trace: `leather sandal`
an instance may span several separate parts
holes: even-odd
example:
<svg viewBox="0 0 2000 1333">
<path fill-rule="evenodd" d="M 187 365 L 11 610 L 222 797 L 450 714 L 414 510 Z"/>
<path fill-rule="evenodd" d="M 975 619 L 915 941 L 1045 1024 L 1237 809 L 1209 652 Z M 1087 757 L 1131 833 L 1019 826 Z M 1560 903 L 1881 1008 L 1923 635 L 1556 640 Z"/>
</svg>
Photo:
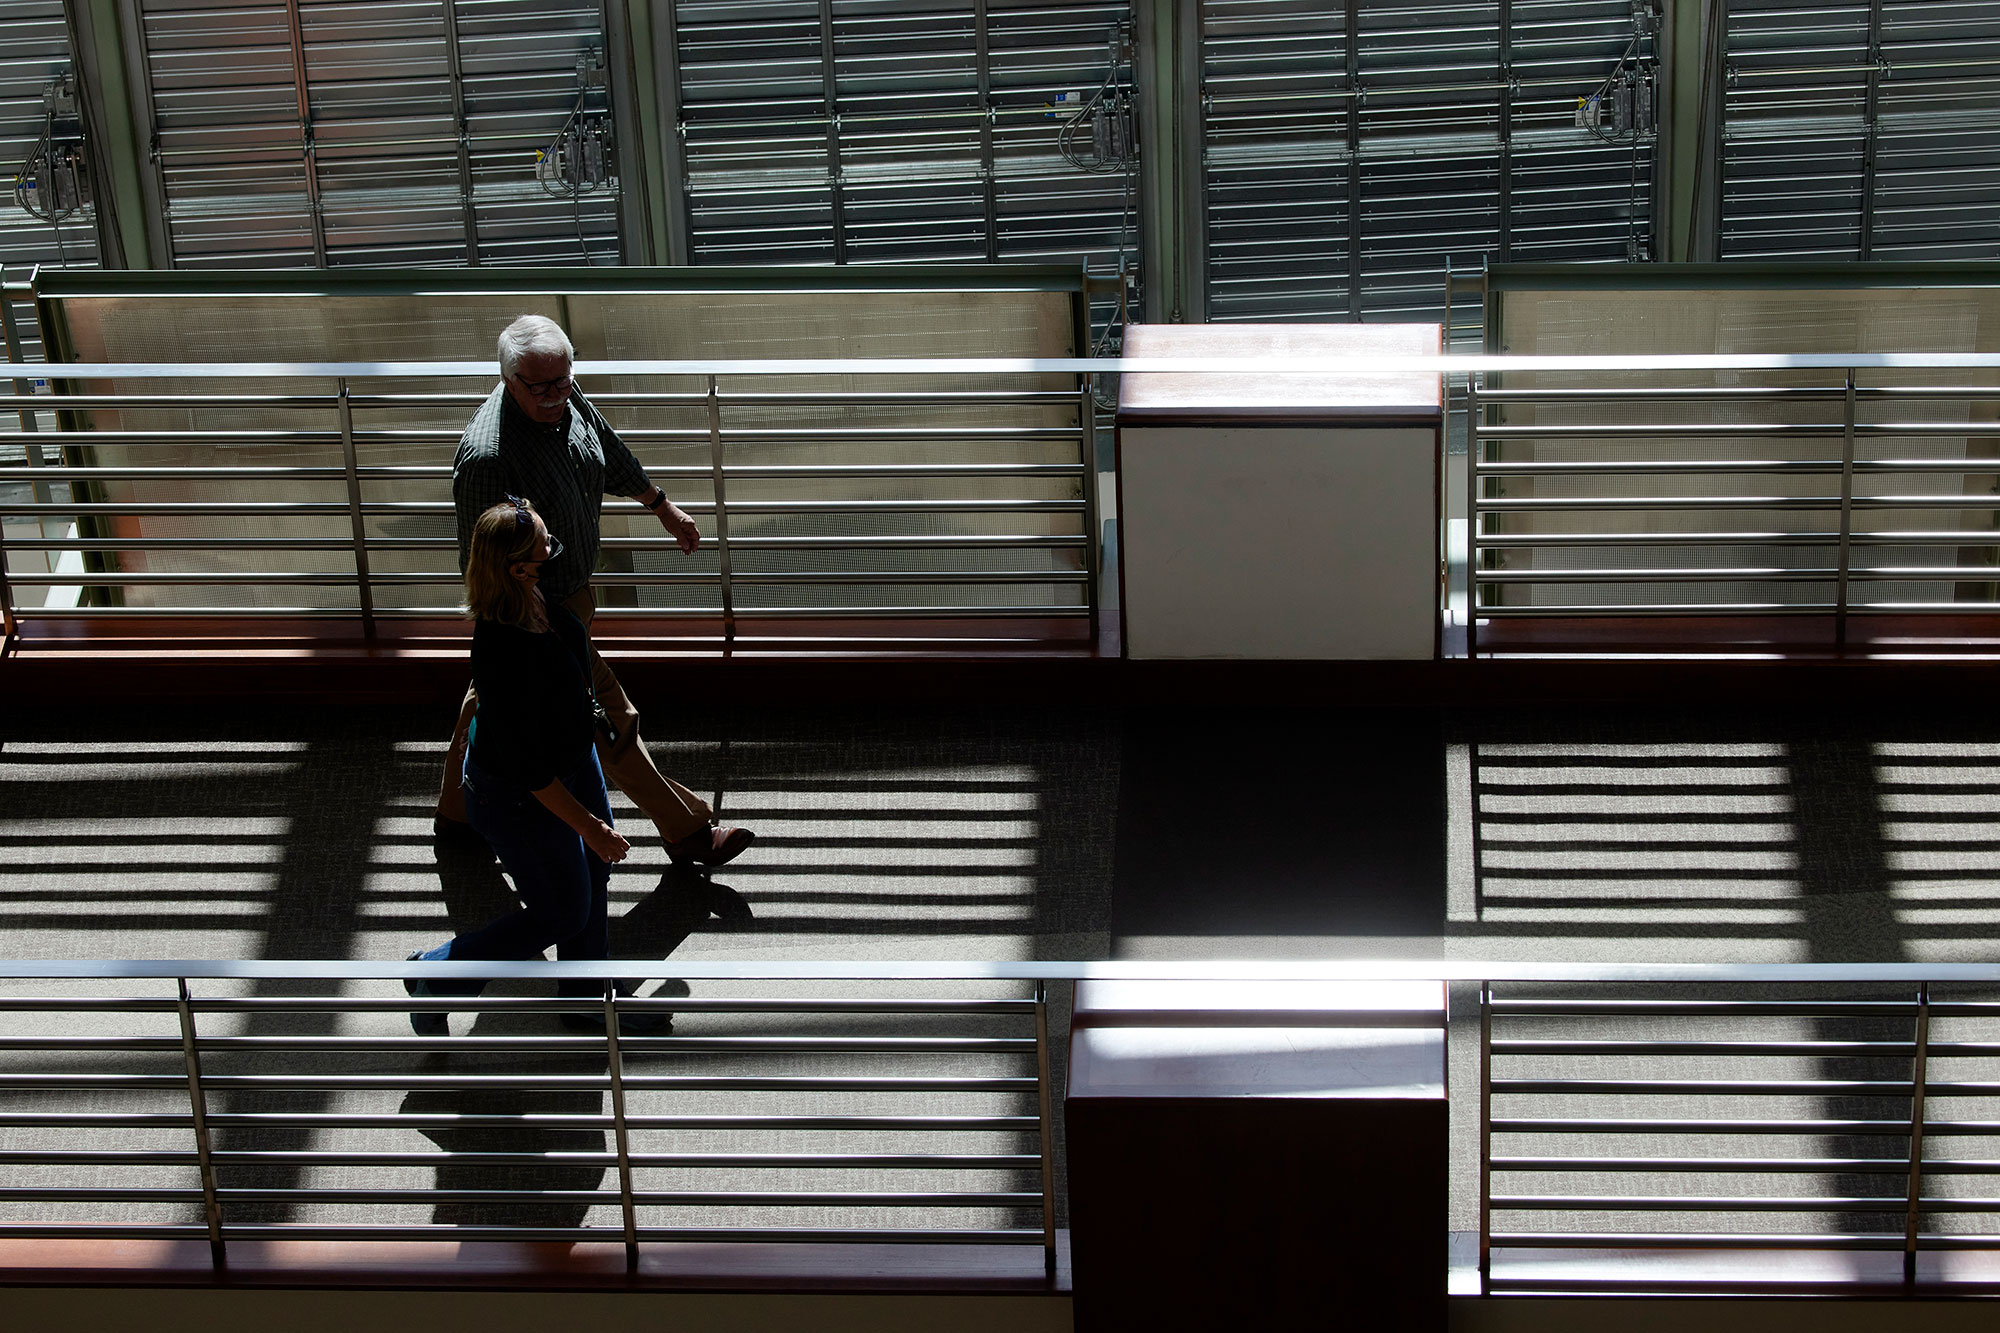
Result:
<svg viewBox="0 0 2000 1333">
<path fill-rule="evenodd" d="M 701 828 L 677 841 L 667 844 L 667 852 L 675 865 L 699 864 L 712 867 L 725 864 L 740 855 L 754 841 L 755 833 L 747 828 L 710 826 Z"/>
</svg>

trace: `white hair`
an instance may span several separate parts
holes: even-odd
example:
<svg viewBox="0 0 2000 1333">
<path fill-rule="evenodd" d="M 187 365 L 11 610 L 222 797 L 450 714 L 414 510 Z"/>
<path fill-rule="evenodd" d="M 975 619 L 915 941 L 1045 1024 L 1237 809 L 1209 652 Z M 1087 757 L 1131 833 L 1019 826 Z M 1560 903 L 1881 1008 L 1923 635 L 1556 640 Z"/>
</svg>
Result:
<svg viewBox="0 0 2000 1333">
<path fill-rule="evenodd" d="M 500 367 L 503 378 L 513 375 L 522 356 L 529 353 L 552 356 L 559 355 L 567 361 L 574 361 L 573 346 L 561 327 L 555 321 L 539 315 L 522 315 L 506 327 L 499 336 L 498 347 Z"/>
</svg>

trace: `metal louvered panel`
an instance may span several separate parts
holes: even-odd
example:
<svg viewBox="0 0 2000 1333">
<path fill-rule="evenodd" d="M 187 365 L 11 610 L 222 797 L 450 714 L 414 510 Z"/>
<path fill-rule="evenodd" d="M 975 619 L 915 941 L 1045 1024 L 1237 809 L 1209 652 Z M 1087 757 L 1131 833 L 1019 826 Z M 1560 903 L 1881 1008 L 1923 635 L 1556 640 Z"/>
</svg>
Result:
<svg viewBox="0 0 2000 1333">
<path fill-rule="evenodd" d="M 1891 76 L 1881 84 L 1869 257 L 1889 259 L 1992 259 L 2000 256 L 2000 10 L 1988 0 L 1961 0 L 1957 3 L 1894 4 L 1885 7 L 1883 39 Z"/>
<path fill-rule="evenodd" d="M 1796 0 L 1729 0 L 1721 248 L 1722 258 L 1992 259 L 2000 253 L 2000 12 L 1984 0 L 1939 3 L 1887 0 L 1805 4 Z"/>
<path fill-rule="evenodd" d="M 177 267 L 398 266 L 616 261 L 615 187 L 576 199 L 549 195 L 535 179 L 535 154 L 557 135 L 578 98 L 578 54 L 604 46 L 603 13 L 597 0 L 409 0 L 399 3 L 225 3 L 221 0 L 145 0 L 139 30 L 170 244 Z"/>
<path fill-rule="evenodd" d="M 1723 133 L 1723 210 L 1718 245 L 1723 259 L 1831 257 L 1861 258 L 1862 184 L 1868 137 L 1864 127 L 1867 108 L 1870 5 L 1863 2 L 1800 4 L 1792 0 L 1729 0 Z"/>
<path fill-rule="evenodd" d="M 457 169 L 457 138 L 446 17 L 436 5 L 312 5 L 300 11 L 327 263 L 462 263 L 467 250 L 464 211 Z"/>
<path fill-rule="evenodd" d="M 1482 257 L 1580 261 L 1623 260 L 1644 252 L 1650 237 L 1652 134 L 1613 144 L 1574 124 L 1577 99 L 1598 87 L 1628 51 L 1650 69 L 1651 38 L 1636 41 L 1630 0 L 1520 0 L 1500 6 L 1470 0 L 1328 3 L 1324 0 L 1206 0 L 1203 6 L 1204 176 L 1209 243 L 1209 316 L 1215 320 L 1321 320 L 1438 318 L 1442 311 L 1446 261 L 1474 268 Z"/>
<path fill-rule="evenodd" d="M 90 205 L 55 224 L 35 217 L 17 205 L 13 191 L 16 176 L 45 130 L 44 88 L 58 75 L 73 69 L 71 48 L 61 0 L 0 0 L 0 166 L 5 170 L 9 191 L 0 201 L 0 265 L 15 271 L 39 264 L 94 268 L 98 264 L 94 214 Z M 33 338 L 32 320 L 24 333 Z"/>
<path fill-rule="evenodd" d="M 1138 242 L 1132 182 L 1124 170 L 1089 170 L 1065 158 L 1056 139 L 1065 118 L 1050 108 L 1057 94 L 1089 94 L 1103 85 L 1114 66 L 1110 39 L 1130 17 L 1126 4 L 1003 0 L 680 0 L 675 18 L 692 260 L 701 263 L 946 262 L 1088 260 L 1103 270 Z M 1130 66 L 1118 65 L 1119 88 Z"/>
<path fill-rule="evenodd" d="M 480 262 L 525 265 L 620 262 L 616 184 L 573 201 L 551 197 L 534 179 L 533 159 L 558 133 L 577 101 L 577 56 L 589 50 L 608 51 L 601 5 L 595 0 L 456 0 L 453 4 L 466 115 L 468 170 L 471 179 Z M 616 61 L 607 60 L 613 79 L 621 74 Z M 637 126 L 620 126 L 620 133 L 637 134 Z"/>
<path fill-rule="evenodd" d="M 1218 322 L 1248 319 L 1341 319 L 1351 316 L 1352 163 L 1349 142 L 1348 36 L 1344 9 L 1314 0 L 1284 0 L 1269 5 L 1236 0 L 1208 0 L 1203 9 L 1204 174 L 1209 267 L 1208 316 Z"/>
</svg>

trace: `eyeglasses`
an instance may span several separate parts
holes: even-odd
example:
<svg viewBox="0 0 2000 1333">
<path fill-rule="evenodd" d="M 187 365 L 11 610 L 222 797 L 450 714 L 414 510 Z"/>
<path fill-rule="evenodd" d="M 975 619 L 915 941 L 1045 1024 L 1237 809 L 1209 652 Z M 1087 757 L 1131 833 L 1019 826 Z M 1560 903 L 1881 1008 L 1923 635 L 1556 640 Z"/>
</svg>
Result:
<svg viewBox="0 0 2000 1333">
<path fill-rule="evenodd" d="M 515 526 L 517 533 L 523 529 L 532 529 L 533 523 L 532 512 L 523 498 L 509 494 L 504 497 L 505 501 L 513 506 L 515 511 Z M 564 548 L 553 532 L 545 530 L 545 534 L 549 547 L 548 554 L 537 561 L 528 561 L 522 563 L 541 563 L 554 560 L 561 554 Z"/>
<path fill-rule="evenodd" d="M 548 399 L 568 396 L 574 382 L 572 376 L 567 374 L 544 381 L 532 382 L 515 376 L 517 382 L 531 396 L 538 399 Z"/>
</svg>

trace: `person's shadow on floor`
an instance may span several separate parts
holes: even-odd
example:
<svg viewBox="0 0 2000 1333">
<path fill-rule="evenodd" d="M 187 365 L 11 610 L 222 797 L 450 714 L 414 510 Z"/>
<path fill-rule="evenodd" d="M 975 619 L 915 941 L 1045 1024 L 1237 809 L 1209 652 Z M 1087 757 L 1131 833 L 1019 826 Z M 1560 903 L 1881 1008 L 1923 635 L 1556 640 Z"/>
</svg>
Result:
<svg viewBox="0 0 2000 1333">
<path fill-rule="evenodd" d="M 604 1111 L 601 1089 L 543 1091 L 503 1088 L 413 1089 L 401 1103 L 399 1114 L 431 1120 L 417 1128 L 450 1157 L 437 1166 L 435 1188 L 442 1194 L 432 1213 L 435 1225 L 563 1229 L 581 1226 L 592 1207 L 616 1197 L 578 1198 L 601 1189 L 607 1163 L 563 1161 L 558 1154 L 604 1153 L 606 1137 L 601 1129 L 525 1123 L 526 1115 L 593 1117 Z M 616 958 L 666 959 L 712 916 L 737 927 L 754 919 L 742 895 L 697 871 L 675 867 L 664 873 L 657 887 L 611 924 L 611 955 Z M 437 853 L 437 867 L 449 917 L 454 923 L 488 921 L 517 903 L 499 865 L 489 856 L 454 849 Z M 544 1014 L 479 1013 L 467 1035 L 495 1036 L 538 1035 Z M 606 1066 L 602 1050 L 536 1059 L 535 1072 L 601 1076 Z M 488 1202 L 477 1193 L 493 1190 L 551 1192 L 548 1199 Z M 690 992 L 686 982 L 669 977 L 652 990 L 653 996 L 684 996 Z M 448 1055 L 433 1055 L 425 1063 L 456 1066 L 465 1063 Z M 506 1069 L 519 1070 L 521 1057 L 501 1057 Z"/>
<path fill-rule="evenodd" d="M 593 1206 L 617 1207 L 617 1193 L 601 1190 L 611 1162 L 562 1160 L 568 1154 L 606 1154 L 606 1135 L 602 1128 L 527 1122 L 526 1117 L 597 1117 L 604 1112 L 602 1088 L 543 1090 L 498 1087 L 412 1090 L 403 1098 L 398 1114 L 430 1120 L 416 1128 L 449 1156 L 436 1166 L 433 1225 L 565 1229 L 581 1227 Z M 536 1074 L 603 1078 L 607 1066 L 603 1050 L 536 1057 L 500 1056 L 491 1072 L 521 1072 L 525 1063 Z M 547 1016 L 482 1013 L 471 1026 L 470 1036 L 530 1036 L 529 1027 L 539 1028 Z M 486 1201 L 479 1194 L 499 1192 L 544 1192 L 548 1198 Z M 450 1060 L 454 1073 L 464 1073 L 461 1060 Z M 449 1057 L 432 1056 L 431 1060 L 443 1065 Z"/>
<path fill-rule="evenodd" d="M 616 958 L 666 958 L 713 915 L 726 926 L 739 927 L 753 920 L 754 914 L 741 894 L 694 869 L 672 866 L 662 875 L 657 887 L 611 923 L 611 953 Z"/>
<path fill-rule="evenodd" d="M 750 906 L 740 893 L 691 868 L 671 867 L 662 876 L 656 888 L 611 922 L 611 956 L 620 959 L 667 959 L 712 916 L 728 927 L 741 929 L 755 918 Z M 685 981 L 667 977 L 650 993 L 655 996 L 684 996 L 690 993 Z"/>
<path fill-rule="evenodd" d="M 519 903 L 498 861 L 483 842 L 475 845 L 469 843 L 441 845 L 434 847 L 434 857 L 448 923 L 446 933 L 483 925 L 518 907 Z"/>
</svg>

